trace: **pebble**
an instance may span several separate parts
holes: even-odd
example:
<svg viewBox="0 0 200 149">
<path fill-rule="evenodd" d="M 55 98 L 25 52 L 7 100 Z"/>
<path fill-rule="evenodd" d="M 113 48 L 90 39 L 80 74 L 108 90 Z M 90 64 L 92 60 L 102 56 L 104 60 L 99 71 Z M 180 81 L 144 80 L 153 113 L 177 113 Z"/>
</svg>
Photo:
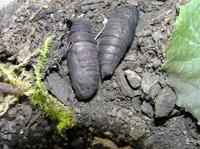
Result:
<svg viewBox="0 0 200 149">
<path fill-rule="evenodd" d="M 148 29 L 145 30 L 140 32 L 136 34 L 136 35 L 140 37 L 145 37 L 153 35 L 152 34 L 152 30 Z M 142 38 L 139 40 L 142 41 Z"/>
<path fill-rule="evenodd" d="M 14 119 L 15 118 L 17 113 L 17 109 L 16 108 L 13 108 L 9 109 L 7 113 L 9 118 L 12 119 Z"/>
<path fill-rule="evenodd" d="M 109 115 L 115 117 L 117 116 L 117 110 L 118 110 L 115 106 L 111 111 L 107 113 Z"/>
<path fill-rule="evenodd" d="M 114 136 L 114 134 L 110 131 L 106 131 L 102 134 L 104 134 L 106 138 L 113 138 Z"/>
<path fill-rule="evenodd" d="M 115 82 L 117 81 L 113 81 L 112 84 L 113 88 L 117 88 L 118 86 L 119 85 Z"/>
<path fill-rule="evenodd" d="M 126 0 L 127 3 L 133 5 L 138 6 L 138 1 L 136 0 Z"/>
<path fill-rule="evenodd" d="M 154 32 L 152 36 L 155 42 L 156 41 L 157 41 L 164 38 L 163 33 L 162 35 L 161 31 L 157 30 L 159 31 Z"/>
<path fill-rule="evenodd" d="M 161 1 L 154 1 L 150 3 L 154 5 L 161 6 L 165 4 L 165 3 Z"/>
<path fill-rule="evenodd" d="M 92 11 L 96 9 L 100 6 L 98 3 L 95 3 L 90 5 L 90 10 L 92 10 Z"/>
<path fill-rule="evenodd" d="M 136 50 L 130 50 L 124 60 L 127 61 L 136 61 L 138 56 L 137 57 L 137 53 Z"/>
<path fill-rule="evenodd" d="M 149 95 L 151 99 L 154 99 L 159 93 L 161 89 L 161 87 L 159 83 L 156 83 L 151 89 L 151 90 Z"/>
<path fill-rule="evenodd" d="M 113 0 L 104 0 L 104 3 L 107 5 L 111 5 L 112 1 Z"/>
<path fill-rule="evenodd" d="M 142 91 L 138 89 L 137 90 L 133 90 L 132 93 L 132 97 L 137 97 L 142 95 Z"/>
<path fill-rule="evenodd" d="M 134 140 L 138 140 L 140 138 L 145 134 L 146 126 L 145 121 L 140 118 L 140 117 L 135 116 L 130 119 L 131 129 L 129 134 Z"/>
<path fill-rule="evenodd" d="M 103 0 L 82 0 L 81 3 L 83 5 L 88 5 L 95 4 L 103 2 Z"/>
<path fill-rule="evenodd" d="M 127 109 L 120 109 L 117 111 L 117 115 L 116 113 L 117 118 L 124 119 L 122 120 L 128 121 L 129 117 L 133 116 L 133 114 L 134 112 Z"/>
<path fill-rule="evenodd" d="M 87 13 L 87 16 L 90 18 L 92 18 L 94 15 L 93 11 L 89 10 Z"/>
<path fill-rule="evenodd" d="M 118 6 L 118 2 L 114 1 L 112 1 L 111 6 L 111 10 L 113 10 Z"/>
<path fill-rule="evenodd" d="M 171 88 L 167 87 L 166 87 L 161 90 L 161 91 L 155 99 L 155 114 L 156 118 L 164 117 L 169 115 L 169 114 L 173 109 L 175 107 L 176 99 L 176 95 L 172 90 Z"/>
<path fill-rule="evenodd" d="M 153 117 L 154 113 L 153 109 L 150 103 L 148 103 L 144 101 L 141 107 L 143 113 L 148 116 L 151 117 Z"/>
<path fill-rule="evenodd" d="M 133 149 L 131 146 L 119 147 L 112 141 L 108 139 L 104 138 L 94 137 L 94 139 L 92 143 L 91 149 Z"/>
<path fill-rule="evenodd" d="M 136 110 L 135 112 L 134 108 L 128 109 L 116 107 L 115 106 L 112 110 L 107 113 L 109 115 L 113 117 L 115 117 L 125 120 L 128 118 L 132 117 L 135 113 L 136 115 Z"/>
<path fill-rule="evenodd" d="M 125 78 L 125 73 L 126 72 L 122 71 L 122 68 L 118 69 L 117 69 L 115 73 L 116 81 L 118 84 L 122 93 L 125 94 L 123 95 L 127 97 L 131 97 L 131 98 L 139 95 L 140 93 L 141 95 L 141 92 L 137 90 L 132 90 L 132 89 L 128 83 L 126 77 Z M 121 72 L 120 70 L 121 69 Z"/>
<path fill-rule="evenodd" d="M 54 72 L 50 74 L 47 77 L 47 82 L 49 89 L 53 95 L 57 97 L 62 103 L 66 104 L 67 98 L 68 98 L 70 93 L 68 92 L 70 92 L 69 87 L 67 82 L 69 82 L 69 78 L 65 77 L 62 77 L 57 74 L 57 73 Z"/>
<path fill-rule="evenodd" d="M 119 149 L 115 143 L 110 140 L 97 137 L 94 137 L 94 141 L 93 141 L 91 146 L 93 146 L 90 148 L 94 149 L 98 149 L 103 148 L 107 149 L 105 148 L 110 149 Z"/>
<path fill-rule="evenodd" d="M 91 146 L 91 149 L 133 149 L 131 146 L 119 147 L 113 142 L 110 140 L 106 138 L 94 137 L 94 139 Z"/>
<path fill-rule="evenodd" d="M 91 133 L 95 133 L 95 129 L 93 127 L 89 127 L 89 129 L 88 129 Z"/>
<path fill-rule="evenodd" d="M 130 70 L 126 70 L 125 72 L 125 76 L 126 76 L 129 83 L 132 88 L 135 89 L 139 88 L 141 85 L 141 77 L 135 72 Z"/>
<path fill-rule="evenodd" d="M 142 67 L 139 67 L 135 68 L 135 70 L 137 73 L 141 73 L 143 70 L 143 68 Z"/>
<path fill-rule="evenodd" d="M 84 12 L 89 10 L 90 6 L 89 5 L 85 5 L 81 7 L 83 8 L 82 9 Z"/>
<path fill-rule="evenodd" d="M 161 64 L 161 60 L 157 58 L 154 58 L 150 61 L 153 63 L 153 67 L 156 68 L 160 66 Z"/>
<path fill-rule="evenodd" d="M 144 74 L 143 72 L 142 78 L 141 87 L 144 93 L 149 94 L 152 87 L 158 82 L 159 78 L 156 74 L 147 72 L 145 72 Z"/>
</svg>

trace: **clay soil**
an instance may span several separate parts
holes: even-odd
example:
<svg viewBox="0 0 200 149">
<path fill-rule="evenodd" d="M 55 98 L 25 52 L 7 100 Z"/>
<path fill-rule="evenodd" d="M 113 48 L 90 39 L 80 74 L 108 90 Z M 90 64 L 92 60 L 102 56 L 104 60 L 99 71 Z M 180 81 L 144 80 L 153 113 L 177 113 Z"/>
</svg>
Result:
<svg viewBox="0 0 200 149">
<path fill-rule="evenodd" d="M 200 148 L 200 129 L 195 120 L 191 115 L 175 105 L 176 96 L 173 90 L 167 85 L 166 80 L 167 74 L 160 68 L 164 61 L 167 44 L 172 33 L 173 27 L 180 8 L 181 2 L 177 0 L 118 0 L 114 1 L 110 0 L 52 0 L 42 1 L 28 0 L 26 1 L 20 0 L 11 4 L 0 11 L 0 60 L 5 63 L 12 64 L 19 64 L 29 55 L 42 45 L 46 37 L 50 35 L 53 39 L 53 45 L 49 59 L 45 69 L 45 79 L 49 92 L 60 100 L 67 108 L 73 107 L 75 111 L 77 122 L 76 126 L 60 135 L 55 132 L 55 125 L 51 121 L 39 107 L 32 106 L 28 100 L 20 100 L 9 108 L 5 115 L 0 118 L 0 148 L 6 149 L 37 148 L 60 149 L 64 148 L 75 149 L 141 149 L 145 148 L 150 149 L 195 149 Z M 90 102 L 78 102 L 71 86 L 67 66 L 66 56 L 67 42 L 67 34 L 73 21 L 80 17 L 84 18 L 91 23 L 94 36 L 97 35 L 104 25 L 102 23 L 105 18 L 109 18 L 110 14 L 117 8 L 127 4 L 138 5 L 140 12 L 140 16 L 134 40 L 122 62 L 120 64 L 111 78 L 100 83 L 100 88 L 96 96 Z M 31 72 L 37 62 L 37 57 L 33 57 L 26 67 Z M 10 59 L 11 56 L 15 58 Z"/>
</svg>

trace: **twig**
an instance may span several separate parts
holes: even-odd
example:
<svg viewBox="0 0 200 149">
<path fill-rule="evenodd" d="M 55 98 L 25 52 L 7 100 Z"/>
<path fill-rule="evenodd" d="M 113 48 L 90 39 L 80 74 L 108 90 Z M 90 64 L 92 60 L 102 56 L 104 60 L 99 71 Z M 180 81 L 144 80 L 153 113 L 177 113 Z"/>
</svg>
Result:
<svg viewBox="0 0 200 149">
<path fill-rule="evenodd" d="M 105 28 L 108 21 L 108 20 L 103 14 L 104 18 L 104 19 L 102 23 L 103 25 L 103 27 L 99 32 L 94 39 L 95 40 L 97 40 L 98 37 L 99 39 L 99 37 Z"/>
<path fill-rule="evenodd" d="M 31 52 L 31 56 L 30 54 L 27 58 L 25 58 L 23 62 L 19 64 L 14 67 L 16 69 L 20 69 L 18 68 L 23 67 L 27 65 L 28 65 L 28 64 L 31 60 L 33 58 L 39 55 L 39 53 L 40 53 L 38 49 L 32 53 Z"/>
</svg>

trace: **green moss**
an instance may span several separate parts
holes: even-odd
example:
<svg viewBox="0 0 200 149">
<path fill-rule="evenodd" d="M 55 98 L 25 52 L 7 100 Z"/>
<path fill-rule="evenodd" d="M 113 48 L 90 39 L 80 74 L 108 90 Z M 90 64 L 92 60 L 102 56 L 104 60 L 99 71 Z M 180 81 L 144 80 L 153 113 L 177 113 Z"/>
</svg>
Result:
<svg viewBox="0 0 200 149">
<path fill-rule="evenodd" d="M 24 90 L 24 95 L 25 95 L 30 99 L 31 103 L 38 106 L 42 108 L 45 112 L 53 121 L 57 122 L 57 126 L 56 126 L 59 133 L 61 133 L 64 129 L 71 128 L 75 123 L 74 113 L 73 109 L 68 109 L 54 97 L 47 92 L 45 84 L 43 81 L 44 78 L 43 69 L 46 63 L 49 54 L 52 40 L 49 36 L 40 50 L 39 61 L 36 67 L 34 72 L 35 76 L 29 72 L 28 72 L 23 69 L 19 72 L 19 69 L 17 73 L 15 71 L 15 67 L 11 65 L 9 66 L 4 65 L 6 64 L 0 64 L 0 75 L 9 83 L 15 86 Z"/>
<path fill-rule="evenodd" d="M 45 86 L 44 82 L 41 80 L 44 79 L 43 69 L 45 65 L 50 52 L 50 48 L 52 41 L 50 37 L 48 37 L 45 42 L 41 49 L 40 50 L 39 61 L 35 69 L 36 82 L 36 86 L 40 89 L 43 89 Z"/>
<path fill-rule="evenodd" d="M 34 105 L 37 105 L 43 108 L 45 112 L 52 120 L 57 121 L 57 129 L 60 134 L 64 129 L 72 127 L 75 123 L 74 118 L 74 113 L 73 109 L 66 110 L 66 108 L 62 104 L 58 102 L 58 100 L 46 92 L 39 89 L 34 89 L 29 92 L 27 92 L 27 94 L 29 98 Z"/>
</svg>

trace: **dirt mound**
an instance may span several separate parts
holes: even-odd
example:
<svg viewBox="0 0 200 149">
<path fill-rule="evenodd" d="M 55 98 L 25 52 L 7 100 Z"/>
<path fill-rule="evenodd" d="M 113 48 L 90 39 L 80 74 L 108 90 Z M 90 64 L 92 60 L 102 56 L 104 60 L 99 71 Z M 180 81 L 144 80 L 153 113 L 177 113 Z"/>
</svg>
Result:
<svg viewBox="0 0 200 149">
<path fill-rule="evenodd" d="M 56 135 L 52 122 L 48 120 L 40 109 L 33 107 L 26 100 L 22 100 L 11 108 L 4 116 L 0 118 L 0 143 L 2 147 L 33 148 L 88 148 L 94 148 L 95 144 L 98 146 L 111 146 L 129 148 L 170 148 L 174 149 L 181 148 L 198 148 L 199 144 L 199 129 L 192 117 L 175 106 L 176 97 L 174 92 L 166 83 L 166 75 L 161 68 L 164 59 L 166 46 L 172 31 L 176 16 L 180 6 L 179 2 L 170 0 L 162 1 L 151 0 L 147 1 L 139 0 L 118 0 L 114 1 L 106 0 L 87 0 L 61 1 L 52 0 L 48 1 L 34 1 L 18 2 L 15 8 L 10 8 L 14 13 L 7 12 L 0 19 L 0 43 L 8 55 L 14 55 L 15 63 L 20 63 L 29 55 L 41 46 L 46 37 L 50 35 L 53 37 L 53 45 L 52 52 L 45 70 L 46 74 L 46 81 L 49 91 L 68 107 L 73 107 L 76 113 L 77 120 L 77 124 L 76 128 L 69 130 L 62 136 Z M 111 79 L 101 82 L 100 88 L 96 96 L 90 102 L 79 102 L 76 98 L 71 86 L 67 66 L 66 56 L 67 38 L 67 34 L 72 22 L 79 17 L 83 17 L 92 24 L 93 35 L 97 35 L 103 26 L 102 23 L 105 17 L 109 18 L 111 12 L 117 8 L 127 4 L 132 4 L 137 5 L 140 9 L 140 18 L 137 29 L 135 38 L 131 46 L 123 60 L 116 70 Z M 29 64 L 31 68 L 37 63 L 37 58 L 33 58 Z M 4 21 L 9 15 L 10 21 Z"/>
</svg>

